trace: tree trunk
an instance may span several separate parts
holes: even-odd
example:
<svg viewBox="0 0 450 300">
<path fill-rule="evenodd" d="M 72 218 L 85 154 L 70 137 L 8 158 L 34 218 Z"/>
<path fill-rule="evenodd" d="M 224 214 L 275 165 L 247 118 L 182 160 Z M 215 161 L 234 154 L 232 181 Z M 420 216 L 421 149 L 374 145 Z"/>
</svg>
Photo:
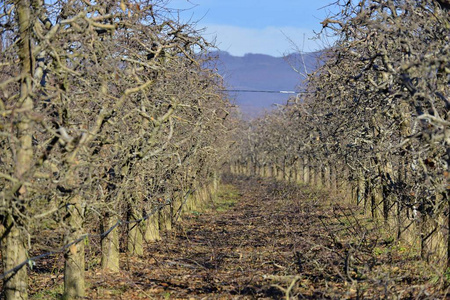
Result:
<svg viewBox="0 0 450 300">
<path fill-rule="evenodd" d="M 328 190 L 332 189 L 331 188 L 331 174 L 330 167 L 327 163 L 324 167 L 324 187 Z"/>
<path fill-rule="evenodd" d="M 297 166 L 297 182 L 300 183 L 304 183 L 303 163 L 303 159 L 301 157 L 298 161 Z"/>
<path fill-rule="evenodd" d="M 335 165 L 333 164 L 334 165 L 330 165 L 330 173 L 331 187 L 332 191 L 337 192 L 337 170 Z"/>
<path fill-rule="evenodd" d="M 1 233 L 5 232 L 6 236 L 1 250 L 2 251 L 3 267 L 5 271 L 12 269 L 27 259 L 23 236 L 20 234 L 20 230 L 16 227 L 11 216 L 8 216 L 4 225 L 4 227 Z M 6 300 L 24 300 L 28 299 L 27 289 L 28 281 L 26 265 L 19 270 L 8 275 L 4 280 L 4 285 L 3 290 Z"/>
<path fill-rule="evenodd" d="M 362 201 L 365 205 L 366 201 L 364 200 L 365 196 L 365 190 L 366 182 L 364 176 L 363 170 L 361 169 L 358 170 L 357 185 L 356 203 L 359 207 Z"/>
<path fill-rule="evenodd" d="M 421 210 L 420 231 L 420 253 L 422 261 L 427 259 L 427 255 L 425 254 L 429 253 L 428 244 L 427 242 L 429 237 L 428 234 L 428 217 L 426 214 L 424 209 Z"/>
<path fill-rule="evenodd" d="M 213 189 L 215 195 L 218 191 L 220 180 L 220 176 L 217 170 L 214 170 L 213 175 Z M 264 172 L 264 168 L 263 166 L 263 170 Z"/>
<path fill-rule="evenodd" d="M 103 269 L 107 269 L 117 273 L 120 269 L 119 262 L 119 229 L 117 225 L 113 230 L 109 232 L 106 236 L 102 237 L 101 242 L 102 255 L 101 258 L 101 265 Z M 103 223 L 101 231 L 103 233 L 107 230 L 116 225 L 118 221 L 117 215 L 111 216 L 107 213 L 103 219 Z"/>
<path fill-rule="evenodd" d="M 315 166 L 311 164 L 311 162 L 310 161 L 309 174 L 309 185 L 312 186 L 316 187 L 316 171 Z"/>
<path fill-rule="evenodd" d="M 373 182 L 371 185 L 370 191 L 371 197 L 371 212 L 372 218 L 376 219 L 380 219 L 382 215 L 382 211 L 381 206 L 383 202 L 383 189 L 380 183 L 378 182 Z"/>
<path fill-rule="evenodd" d="M 347 201 L 351 201 L 352 199 L 352 191 L 351 184 L 349 181 L 349 176 L 350 172 L 349 168 L 345 165 L 342 165 L 342 174 L 340 174 L 341 180 L 340 178 L 339 188 L 341 192 L 344 196 Z"/>
<path fill-rule="evenodd" d="M 284 181 L 289 182 L 290 182 L 290 167 L 288 166 L 286 160 L 283 164 Z"/>
<path fill-rule="evenodd" d="M 160 235 L 158 225 L 158 212 L 154 212 L 146 221 L 146 225 L 144 238 L 147 242 L 160 240 Z"/>
<path fill-rule="evenodd" d="M 144 254 L 143 247 L 143 238 L 142 222 L 133 222 L 128 224 L 128 253 L 140 256 Z M 136 212 L 130 212 L 129 218 L 129 221 L 138 220 L 141 218 L 141 214 L 137 215 Z"/>
<path fill-rule="evenodd" d="M 383 211 L 383 216 L 386 224 L 388 224 L 390 212 L 392 204 L 391 197 L 390 192 L 388 186 L 391 182 L 392 178 L 394 178 L 393 170 L 392 165 L 390 162 L 386 162 L 384 166 L 383 174 L 382 179 L 383 179 L 382 183 Z"/>
<path fill-rule="evenodd" d="M 165 205 L 159 212 L 160 217 L 159 220 L 159 229 L 161 230 L 170 231 L 172 230 L 172 226 L 173 207 L 172 205 Z M 203 196 L 204 194 L 204 188 L 199 187 L 195 193 L 194 192 L 194 197 L 192 198 L 193 210 L 199 210 L 201 209 L 205 199 Z M 168 199 L 172 198 L 170 194 L 168 193 L 164 195 L 164 200 L 163 198 L 164 203 L 166 203 Z"/>
<path fill-rule="evenodd" d="M 33 102 L 30 96 L 32 89 L 32 84 L 31 80 L 33 67 L 31 53 L 31 19 L 30 4 L 28 0 L 20 0 L 17 4 L 17 12 L 19 24 L 19 32 L 20 38 L 18 43 L 21 68 L 22 81 L 20 87 L 20 107 L 26 111 L 32 112 L 34 107 Z M 2 260 L 5 271 L 15 267 L 27 259 L 24 236 L 16 226 L 14 221 L 15 217 L 7 214 L 4 218 L 4 227 L 6 235 L 2 249 Z M 17 136 L 19 143 L 15 168 L 15 175 L 18 180 L 22 182 L 27 172 L 30 167 L 33 156 L 31 122 L 26 113 L 20 116 L 20 120 L 17 126 Z M 23 267 L 19 270 L 11 274 L 4 279 L 4 291 L 6 300 L 21 300 L 28 299 L 27 288 L 28 284 L 26 267 Z M 26 203 L 27 192 L 23 185 L 18 191 L 16 196 L 22 201 Z"/>
<path fill-rule="evenodd" d="M 316 181 L 316 187 L 317 187 L 321 188 L 323 185 L 323 171 L 321 163 L 316 166 L 316 178 L 315 183 Z"/>
<path fill-rule="evenodd" d="M 303 182 L 306 184 L 310 184 L 310 172 L 309 159 L 307 158 L 304 159 L 303 170 Z"/>
<path fill-rule="evenodd" d="M 83 298 L 85 295 L 85 280 L 84 276 L 85 266 L 85 254 L 84 239 L 77 242 L 83 235 L 84 212 L 81 203 L 81 195 L 75 195 L 70 204 L 67 205 L 68 221 L 69 230 L 66 234 L 64 242 L 65 244 L 74 243 L 66 249 L 65 256 L 64 281 L 64 290 L 63 299 L 66 300 Z"/>
<path fill-rule="evenodd" d="M 447 262 L 446 267 L 449 268 L 450 268 L 450 230 L 448 230 L 447 233 Z M 445 199 L 448 204 L 447 224 L 447 227 L 450 228 L 450 203 L 448 200 L 448 193 L 445 194 Z"/>
</svg>

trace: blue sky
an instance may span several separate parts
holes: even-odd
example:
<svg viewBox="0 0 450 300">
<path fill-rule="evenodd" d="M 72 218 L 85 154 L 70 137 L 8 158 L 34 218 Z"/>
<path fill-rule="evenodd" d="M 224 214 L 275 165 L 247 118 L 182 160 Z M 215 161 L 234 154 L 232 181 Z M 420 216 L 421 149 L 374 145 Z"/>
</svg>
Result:
<svg viewBox="0 0 450 300">
<path fill-rule="evenodd" d="M 188 20 L 197 21 L 197 29 L 205 28 L 204 36 L 211 41 L 215 38 L 216 44 L 220 50 L 227 51 L 233 55 L 241 56 L 247 53 L 260 53 L 279 57 L 298 50 L 308 52 L 318 50 L 330 44 L 330 39 L 312 40 L 315 36 L 314 31 L 319 32 L 321 28 L 320 22 L 336 9 L 334 6 L 324 7 L 336 0 L 316 0 L 312 1 L 302 0 L 202 0 L 172 0 L 168 7 L 186 9 L 179 14 L 182 20 Z"/>
</svg>

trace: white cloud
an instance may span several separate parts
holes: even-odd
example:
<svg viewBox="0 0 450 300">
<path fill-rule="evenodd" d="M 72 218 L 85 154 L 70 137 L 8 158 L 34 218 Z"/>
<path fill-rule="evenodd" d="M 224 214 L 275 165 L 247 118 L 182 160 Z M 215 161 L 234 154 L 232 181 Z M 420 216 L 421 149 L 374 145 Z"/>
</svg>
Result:
<svg viewBox="0 0 450 300">
<path fill-rule="evenodd" d="M 235 56 L 241 56 L 247 53 L 255 53 L 266 54 L 274 56 L 282 56 L 285 54 L 295 52 L 297 48 L 305 52 L 310 52 L 323 48 L 323 43 L 320 41 L 312 40 L 315 36 L 314 32 L 309 29 L 290 27 L 268 27 L 261 29 L 246 28 L 226 25 L 207 24 L 203 26 L 206 28 L 204 35 L 207 39 L 211 40 L 216 36 L 216 44 L 220 50 L 226 51 Z"/>
</svg>

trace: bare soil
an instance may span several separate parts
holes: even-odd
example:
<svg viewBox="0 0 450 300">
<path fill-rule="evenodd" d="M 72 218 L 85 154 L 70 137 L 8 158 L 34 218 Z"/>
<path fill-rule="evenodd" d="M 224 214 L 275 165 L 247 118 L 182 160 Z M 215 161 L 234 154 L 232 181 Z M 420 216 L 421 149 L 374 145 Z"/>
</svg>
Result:
<svg viewBox="0 0 450 300">
<path fill-rule="evenodd" d="M 87 271 L 88 290 L 86 299 L 288 299 L 411 299 L 445 299 L 445 276 L 438 276 L 433 267 L 419 260 L 414 249 L 410 249 L 380 233 L 373 221 L 362 216 L 360 211 L 350 205 L 345 205 L 325 192 L 263 180 L 240 177 L 226 178 L 218 197 L 210 208 L 203 212 L 194 211 L 186 214 L 173 231 L 164 234 L 161 241 L 147 244 L 144 257 L 127 257 L 124 253 L 121 259 L 123 270 L 116 275 L 94 268 Z M 57 290 L 62 284 L 62 274 L 41 273 L 32 273 L 32 284 L 36 293 L 33 299 L 51 299 L 50 295 L 42 292 L 45 288 Z"/>
</svg>

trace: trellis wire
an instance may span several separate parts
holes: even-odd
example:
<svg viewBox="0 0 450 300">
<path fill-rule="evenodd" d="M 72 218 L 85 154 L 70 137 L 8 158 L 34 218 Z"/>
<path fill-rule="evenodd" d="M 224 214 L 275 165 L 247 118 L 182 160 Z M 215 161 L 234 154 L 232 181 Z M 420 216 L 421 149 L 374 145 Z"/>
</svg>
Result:
<svg viewBox="0 0 450 300">
<path fill-rule="evenodd" d="M 26 265 L 29 265 L 31 269 L 36 261 L 54 254 L 61 253 L 71 246 L 78 243 L 87 238 L 94 237 L 98 237 L 102 238 L 106 236 L 121 224 L 126 224 L 139 223 L 146 220 L 160 210 L 166 206 L 171 204 L 171 199 L 167 199 L 163 204 L 161 204 L 155 208 L 148 214 L 140 219 L 136 220 L 126 221 L 128 220 L 119 220 L 112 226 L 104 232 L 100 234 L 85 234 L 80 237 L 74 241 L 63 246 L 57 250 L 51 251 L 29 258 L 15 267 L 7 271 L 0 275 L 0 280 L 6 278 L 9 274 L 18 272 L 20 269 Z M 186 202 L 187 197 L 195 191 L 189 190 L 184 197 L 186 198 L 181 205 L 180 209 Z"/>
</svg>

